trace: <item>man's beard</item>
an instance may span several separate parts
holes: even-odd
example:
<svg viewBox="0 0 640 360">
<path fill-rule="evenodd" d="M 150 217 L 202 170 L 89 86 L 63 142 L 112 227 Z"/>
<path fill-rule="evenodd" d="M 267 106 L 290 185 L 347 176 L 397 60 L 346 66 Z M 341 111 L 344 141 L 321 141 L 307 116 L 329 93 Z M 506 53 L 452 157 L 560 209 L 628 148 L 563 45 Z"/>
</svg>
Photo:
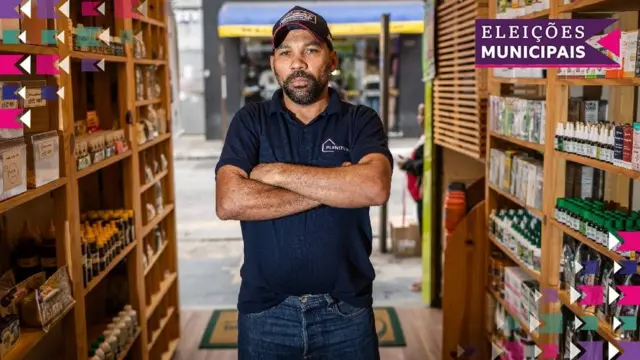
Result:
<svg viewBox="0 0 640 360">
<path fill-rule="evenodd" d="M 301 70 L 295 71 L 291 74 L 283 81 L 277 72 L 274 72 L 278 82 L 283 90 L 284 94 L 296 104 L 305 106 L 310 105 L 317 101 L 327 87 L 329 82 L 329 66 L 320 75 L 317 80 L 313 75 Z M 292 82 L 297 78 L 304 78 L 309 82 L 306 86 L 299 88 L 292 86 Z"/>
</svg>

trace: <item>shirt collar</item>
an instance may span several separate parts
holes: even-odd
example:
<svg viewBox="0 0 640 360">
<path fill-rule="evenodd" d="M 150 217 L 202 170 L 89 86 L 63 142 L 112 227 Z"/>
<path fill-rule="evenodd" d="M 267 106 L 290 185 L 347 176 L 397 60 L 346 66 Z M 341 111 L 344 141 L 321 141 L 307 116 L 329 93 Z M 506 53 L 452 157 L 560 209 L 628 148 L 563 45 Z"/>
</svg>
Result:
<svg viewBox="0 0 640 360">
<path fill-rule="evenodd" d="M 320 114 L 325 115 L 331 115 L 339 113 L 341 111 L 342 101 L 339 93 L 333 88 L 329 88 L 329 103 L 325 110 Z M 288 113 L 287 109 L 283 105 L 283 89 L 278 89 L 273 95 L 270 104 L 270 110 L 271 114 L 281 112 Z"/>
</svg>

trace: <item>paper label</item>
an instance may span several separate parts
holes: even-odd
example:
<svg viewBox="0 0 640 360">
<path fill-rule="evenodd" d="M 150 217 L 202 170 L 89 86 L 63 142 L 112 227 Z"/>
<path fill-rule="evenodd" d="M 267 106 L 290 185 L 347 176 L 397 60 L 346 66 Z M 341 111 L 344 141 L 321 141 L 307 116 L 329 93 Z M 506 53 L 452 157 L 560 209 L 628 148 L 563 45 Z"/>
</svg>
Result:
<svg viewBox="0 0 640 360">
<path fill-rule="evenodd" d="M 26 97 L 24 101 L 24 107 L 27 108 L 41 107 L 46 106 L 46 101 L 42 99 L 42 93 L 41 88 L 26 88 Z"/>
<path fill-rule="evenodd" d="M 6 151 L 2 154 L 3 158 L 3 192 L 7 192 L 16 187 L 22 185 L 21 162 L 21 154 L 20 149 L 14 149 Z"/>
<path fill-rule="evenodd" d="M 45 159 L 50 157 L 53 156 L 54 150 L 54 144 L 55 140 L 51 138 L 51 140 L 44 141 L 38 144 L 38 147 L 39 159 Z"/>
</svg>

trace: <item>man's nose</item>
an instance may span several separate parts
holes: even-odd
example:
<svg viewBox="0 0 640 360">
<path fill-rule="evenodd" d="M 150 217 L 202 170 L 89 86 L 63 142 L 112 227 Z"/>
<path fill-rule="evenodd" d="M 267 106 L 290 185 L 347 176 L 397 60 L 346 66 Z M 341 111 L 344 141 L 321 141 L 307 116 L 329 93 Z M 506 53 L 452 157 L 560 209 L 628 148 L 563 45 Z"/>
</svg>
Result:
<svg viewBox="0 0 640 360">
<path fill-rule="evenodd" d="M 307 64 L 303 57 L 298 55 L 294 57 L 291 63 L 291 69 L 294 70 L 303 70 L 307 68 Z"/>
</svg>

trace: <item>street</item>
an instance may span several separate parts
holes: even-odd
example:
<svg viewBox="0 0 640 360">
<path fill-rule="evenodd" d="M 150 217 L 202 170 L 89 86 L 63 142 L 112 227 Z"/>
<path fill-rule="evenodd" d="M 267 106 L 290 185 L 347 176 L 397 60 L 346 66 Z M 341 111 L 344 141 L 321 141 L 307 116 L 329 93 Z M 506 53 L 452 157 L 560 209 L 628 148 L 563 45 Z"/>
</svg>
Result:
<svg viewBox="0 0 640 360">
<path fill-rule="evenodd" d="M 220 144 L 209 142 L 198 147 L 178 137 L 175 141 L 175 183 L 178 229 L 179 266 L 181 306 L 189 308 L 235 307 L 240 281 L 239 272 L 242 261 L 242 244 L 239 221 L 222 221 L 215 215 L 215 180 L 214 171 L 218 155 L 214 147 L 219 152 Z M 374 236 L 374 253 L 371 258 L 377 273 L 374 285 L 374 301 L 379 306 L 394 305 L 421 306 L 420 294 L 409 291 L 409 286 L 421 276 L 421 260 L 417 258 L 404 259 L 400 260 L 389 254 L 382 254 L 378 251 L 379 243 L 377 236 L 379 229 L 379 207 L 371 208 L 371 217 Z M 393 175 L 391 196 L 388 205 L 389 218 L 402 216 L 403 202 L 403 192 L 406 182 L 405 175 L 396 168 Z M 406 155 L 417 139 L 401 139 L 391 143 L 392 152 Z M 406 192 L 406 217 L 412 219 L 416 218 L 416 204 Z M 202 151 L 202 147 L 209 147 L 211 151 Z M 189 152 L 197 156 L 188 156 Z"/>
</svg>

